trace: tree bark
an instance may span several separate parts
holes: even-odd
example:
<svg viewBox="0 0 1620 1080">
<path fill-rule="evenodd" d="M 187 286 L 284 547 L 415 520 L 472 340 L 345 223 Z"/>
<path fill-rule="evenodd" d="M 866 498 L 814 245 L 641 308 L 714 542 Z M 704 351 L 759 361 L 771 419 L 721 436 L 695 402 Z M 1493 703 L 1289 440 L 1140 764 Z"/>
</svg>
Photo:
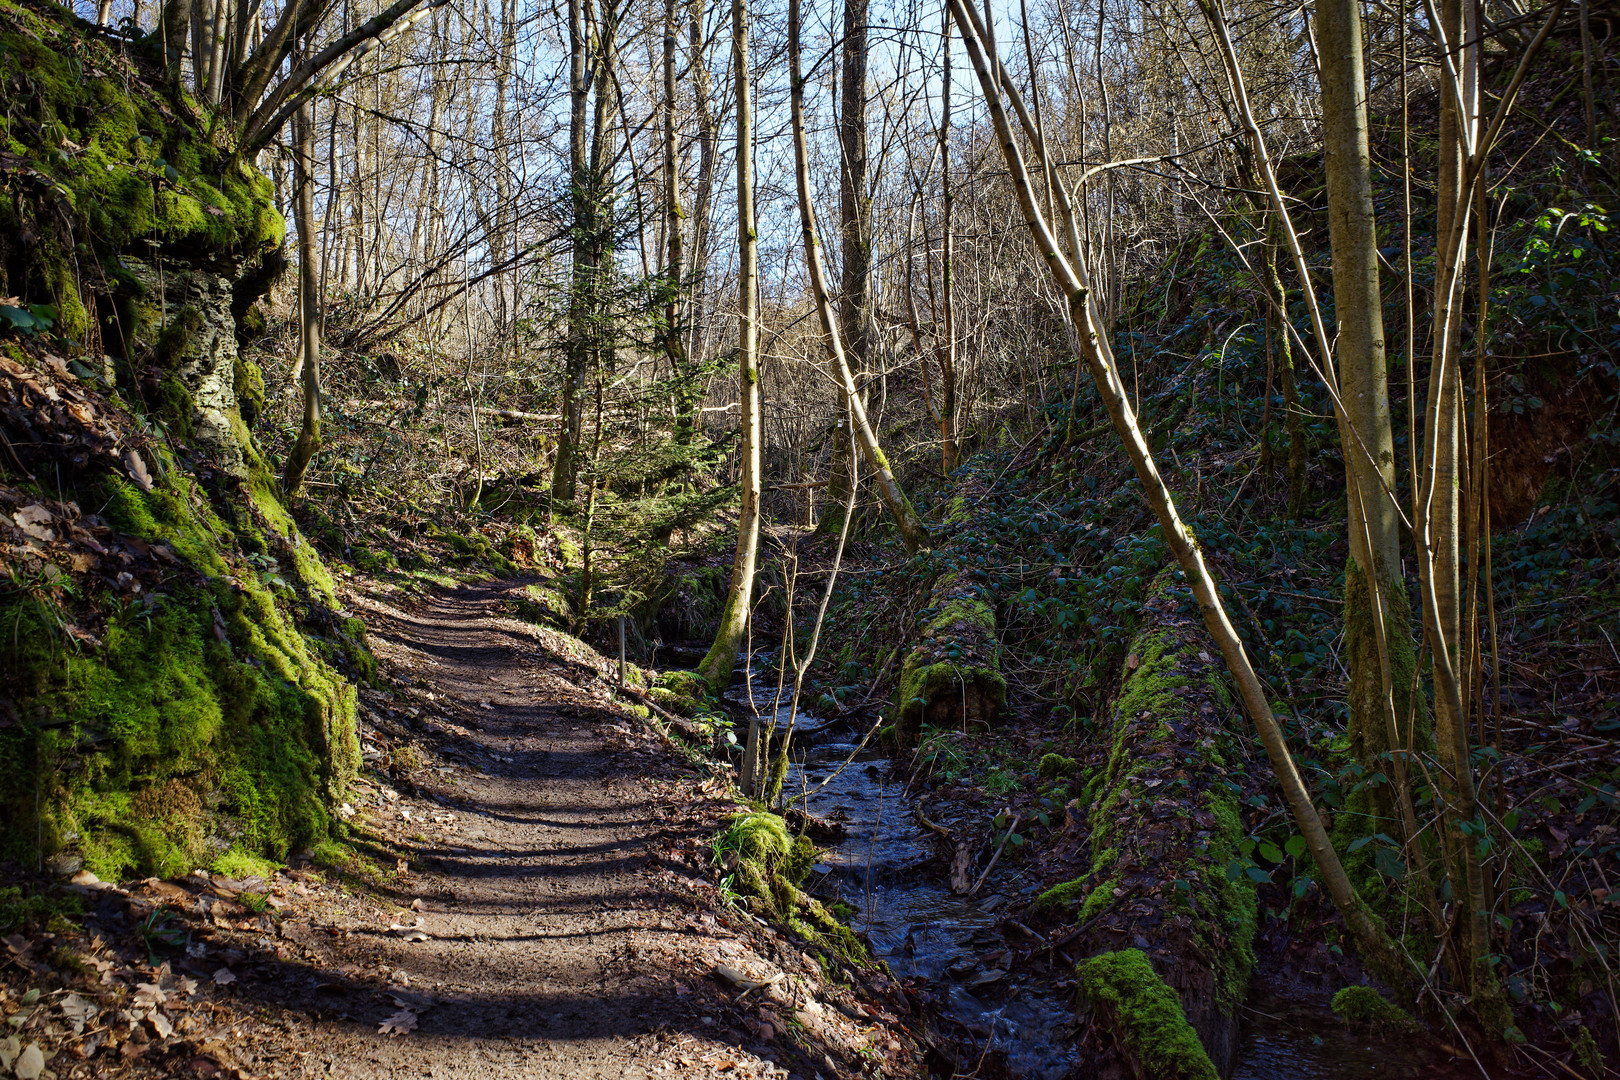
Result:
<svg viewBox="0 0 1620 1080">
<path fill-rule="evenodd" d="M 752 85 L 750 75 L 749 0 L 732 0 L 732 53 L 737 116 L 736 156 L 739 263 L 738 351 L 742 468 L 738 536 L 728 593 L 714 643 L 697 670 L 717 692 L 728 684 L 744 639 L 751 610 L 760 523 L 761 417 L 757 347 L 758 283 L 758 255 L 754 182 Z M 757 718 L 751 720 L 750 745 L 758 744 Z"/>
<path fill-rule="evenodd" d="M 570 105 L 569 124 L 569 168 L 572 215 L 572 268 L 568 301 L 568 325 L 560 411 L 563 415 L 551 488 L 553 510 L 573 502 L 576 492 L 577 468 L 581 445 L 585 381 L 587 372 L 591 313 L 589 303 L 595 269 L 591 264 L 593 221 L 591 184 L 586 154 L 590 84 L 589 43 L 583 7 L 590 0 L 568 0 Z"/>
<path fill-rule="evenodd" d="M 799 52 L 800 0 L 789 0 L 789 41 L 792 127 L 802 235 L 809 275 L 829 354 L 845 396 L 854 437 L 874 476 L 879 495 L 895 522 L 900 538 L 908 553 L 914 553 L 927 546 L 928 538 L 925 526 L 901 488 L 872 429 L 846 357 L 816 236 L 803 109 L 804 91 Z"/>
<path fill-rule="evenodd" d="M 1386 362 L 1368 134 L 1368 117 L 1359 3 L 1355 0 L 1317 0 L 1315 27 L 1321 74 L 1321 100 L 1337 342 L 1337 380 L 1342 403 L 1341 440 L 1346 467 L 1350 561 L 1346 581 L 1346 649 L 1349 671 L 1347 700 L 1352 751 L 1369 775 L 1384 768 L 1383 757 L 1391 755 L 1392 784 L 1362 789 L 1370 804 L 1359 808 L 1386 819 L 1395 817 L 1397 799 L 1402 805 L 1403 830 L 1410 841 L 1416 832 L 1408 785 L 1407 753 L 1428 745 L 1427 714 L 1414 699 L 1416 656 L 1410 628 L 1412 614 L 1400 568 L 1399 512 L 1391 496 L 1397 481 Z M 1378 832 L 1377 822 L 1368 822 L 1367 833 Z"/>
<path fill-rule="evenodd" d="M 312 103 L 306 102 L 295 115 L 295 203 L 299 243 L 300 322 L 302 358 L 301 379 L 304 399 L 301 431 L 288 456 L 283 475 L 283 490 L 290 499 L 297 495 L 308 466 L 321 444 L 320 421 L 320 301 L 316 268 L 316 250 L 313 203 L 314 127 Z"/>
</svg>

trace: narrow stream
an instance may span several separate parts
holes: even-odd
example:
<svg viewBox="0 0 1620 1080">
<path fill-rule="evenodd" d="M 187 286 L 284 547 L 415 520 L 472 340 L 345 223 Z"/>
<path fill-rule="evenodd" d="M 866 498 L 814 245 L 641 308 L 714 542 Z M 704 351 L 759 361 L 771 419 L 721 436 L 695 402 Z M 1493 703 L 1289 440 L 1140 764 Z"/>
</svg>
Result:
<svg viewBox="0 0 1620 1080">
<path fill-rule="evenodd" d="M 1012 967 L 1007 943 L 997 926 L 1002 909 L 1040 884 L 1005 876 L 970 898 L 954 894 L 941 873 L 924 867 L 937 859 L 935 844 L 913 815 L 914 800 L 889 773 L 889 755 L 867 748 L 824 788 L 809 797 L 807 808 L 814 816 L 842 824 L 847 836 L 825 853 L 805 887 L 825 903 L 842 901 L 856 910 L 849 923 L 900 978 L 924 980 L 935 993 L 943 1018 L 967 1030 L 996 1062 L 1005 1075 L 1023 1080 L 1055 1080 L 1068 1075 L 1076 1060 L 1072 989 L 1053 987 Z M 1247 1004 L 1245 1029 L 1231 1080 L 1348 1080 L 1365 1077 L 1419 1078 L 1468 1075 L 1437 1064 L 1421 1052 L 1353 1037 L 1324 1008 L 1297 1004 L 1256 989 Z M 791 795 L 812 790 L 837 771 L 855 748 L 861 733 L 801 712 L 794 730 L 795 760 L 783 787 Z M 724 697 L 739 714 L 749 713 L 746 688 L 735 684 Z M 755 701 L 764 709 L 772 697 L 756 686 Z M 785 729 L 789 709 L 779 709 L 776 723 Z"/>
</svg>

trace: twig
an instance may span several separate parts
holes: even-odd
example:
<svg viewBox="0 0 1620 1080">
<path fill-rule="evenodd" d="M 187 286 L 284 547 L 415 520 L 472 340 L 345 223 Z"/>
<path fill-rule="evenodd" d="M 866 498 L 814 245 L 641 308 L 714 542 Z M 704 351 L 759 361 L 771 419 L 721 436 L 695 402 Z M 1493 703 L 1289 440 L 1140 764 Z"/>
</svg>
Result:
<svg viewBox="0 0 1620 1080">
<path fill-rule="evenodd" d="M 1009 840 L 1021 819 L 1021 813 L 1014 816 L 1001 840 L 998 844 L 989 863 L 966 895 L 969 899 L 977 892 L 996 865 L 1004 848 Z"/>
</svg>

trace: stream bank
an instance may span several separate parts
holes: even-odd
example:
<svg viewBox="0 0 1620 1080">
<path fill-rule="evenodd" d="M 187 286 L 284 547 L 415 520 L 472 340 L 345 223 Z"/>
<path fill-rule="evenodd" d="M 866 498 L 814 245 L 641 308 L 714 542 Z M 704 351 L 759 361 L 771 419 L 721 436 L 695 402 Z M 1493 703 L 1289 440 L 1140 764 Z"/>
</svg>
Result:
<svg viewBox="0 0 1620 1080">
<path fill-rule="evenodd" d="M 794 726 L 794 748 L 783 795 L 806 810 L 821 851 L 804 890 L 836 912 L 924 1005 L 937 1055 L 931 1059 L 938 1073 L 1039 1080 L 1115 1075 L 1099 1065 L 1089 1012 L 1075 999 L 1075 963 L 1084 959 L 1081 930 L 1037 906 L 1040 895 L 1053 885 L 1050 864 L 1018 855 L 992 859 L 1004 829 L 987 820 L 996 812 L 967 798 L 967 787 L 949 782 L 952 756 L 969 754 L 965 738 L 897 759 L 872 745 L 856 751 L 871 717 L 828 718 L 801 712 Z M 1478 1077 L 1478 1069 L 1424 1048 L 1398 1047 L 1348 1029 L 1327 1004 L 1344 975 L 1343 960 L 1324 947 L 1301 954 L 1284 934 L 1274 932 L 1256 946 L 1260 961 L 1240 1010 L 1228 1080 L 1358 1080 L 1365 1077 Z M 1046 843 L 1080 849 L 1085 825 L 1057 809 Z M 723 698 L 740 738 L 749 713 L 747 685 L 739 677 Z M 776 681 L 773 669 L 754 676 L 755 698 L 767 716 Z M 1024 826 L 1025 848 L 1036 844 L 1034 823 Z M 777 709 L 778 725 L 787 724 L 788 706 Z"/>
</svg>

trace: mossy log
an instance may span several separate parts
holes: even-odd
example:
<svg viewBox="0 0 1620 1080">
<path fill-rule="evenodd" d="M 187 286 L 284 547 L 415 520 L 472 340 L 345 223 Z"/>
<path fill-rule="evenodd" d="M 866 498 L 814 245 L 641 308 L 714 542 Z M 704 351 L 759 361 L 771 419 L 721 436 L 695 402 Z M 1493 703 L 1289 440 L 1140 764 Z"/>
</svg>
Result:
<svg viewBox="0 0 1620 1080">
<path fill-rule="evenodd" d="M 1090 874 L 1044 893 L 1045 906 L 1077 905 L 1076 920 L 1086 925 L 1083 944 L 1094 953 L 1116 955 L 1135 946 L 1163 984 L 1173 990 L 1214 1071 L 1226 1074 L 1236 1045 L 1238 1007 L 1244 997 L 1253 960 L 1256 900 L 1252 883 L 1227 875 L 1242 837 L 1237 785 L 1227 778 L 1243 771 L 1242 745 L 1236 734 L 1242 719 L 1179 570 L 1163 570 L 1150 587 L 1127 661 L 1127 673 L 1107 730 L 1108 756 L 1084 776 L 1093 863 Z M 1161 1000 L 1144 988 L 1138 993 L 1118 993 L 1096 1012 L 1106 1052 L 1127 1059 L 1138 1076 L 1202 1076 L 1184 1062 L 1171 1071 L 1137 1069 L 1157 1052 L 1140 1041 L 1152 1026 L 1131 1015 L 1136 1003 Z M 1101 975 L 1083 963 L 1081 984 L 1101 984 Z"/>
<path fill-rule="evenodd" d="M 917 643 L 904 660 L 896 696 L 897 728 L 903 738 L 915 737 L 922 725 L 954 726 L 993 721 L 1005 705 L 1007 686 L 1000 669 L 1000 650 L 993 609 L 982 597 L 979 587 L 955 574 L 948 574 L 935 583 L 929 603 L 934 614 L 925 622 Z"/>
</svg>

